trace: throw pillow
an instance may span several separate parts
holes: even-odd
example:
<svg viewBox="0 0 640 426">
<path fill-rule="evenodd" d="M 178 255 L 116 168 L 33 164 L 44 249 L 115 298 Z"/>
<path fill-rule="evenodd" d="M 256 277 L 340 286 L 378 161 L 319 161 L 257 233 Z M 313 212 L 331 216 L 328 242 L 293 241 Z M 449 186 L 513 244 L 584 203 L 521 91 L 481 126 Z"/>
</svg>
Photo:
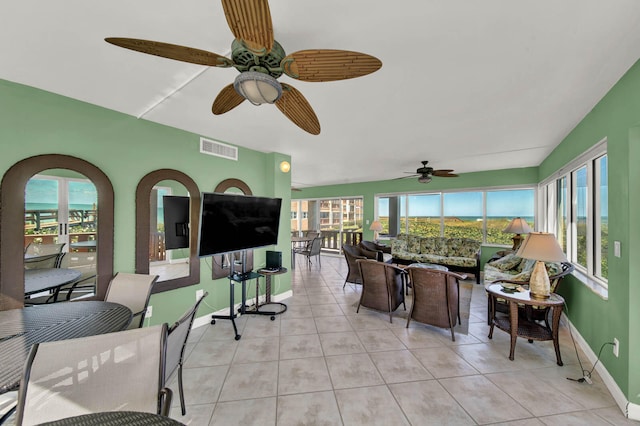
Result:
<svg viewBox="0 0 640 426">
<path fill-rule="evenodd" d="M 514 269 L 521 263 L 523 259 L 519 257 L 512 253 L 499 259 L 489 262 L 490 265 L 497 268 L 502 271 L 506 271 Z"/>
</svg>

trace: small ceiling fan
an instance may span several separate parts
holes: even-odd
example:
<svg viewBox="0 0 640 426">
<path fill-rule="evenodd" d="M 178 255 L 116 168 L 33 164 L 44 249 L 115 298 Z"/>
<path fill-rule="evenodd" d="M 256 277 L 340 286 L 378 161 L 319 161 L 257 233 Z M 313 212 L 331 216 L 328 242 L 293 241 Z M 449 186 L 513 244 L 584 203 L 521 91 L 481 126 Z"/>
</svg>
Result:
<svg viewBox="0 0 640 426">
<path fill-rule="evenodd" d="M 414 174 L 400 178 L 401 179 L 416 177 L 418 177 L 418 182 L 423 183 L 427 183 L 431 182 L 433 176 L 440 177 L 458 177 L 458 175 L 453 173 L 453 169 L 443 169 L 435 170 L 431 167 L 427 166 L 428 161 L 421 161 L 423 167 L 419 167 Z M 414 173 L 412 172 L 404 172 L 407 173 Z"/>
<path fill-rule="evenodd" d="M 363 76 L 377 71 L 383 65 L 379 59 L 363 53 L 341 50 L 318 49 L 297 51 L 288 55 L 274 38 L 268 0 L 221 0 L 227 22 L 235 38 L 232 44 L 231 59 L 208 51 L 155 41 L 127 38 L 105 38 L 107 42 L 121 47 L 156 56 L 197 64 L 223 68 L 234 67 L 240 72 L 234 83 L 224 87 L 213 102 L 212 111 L 215 115 L 223 114 L 233 109 L 246 99 L 253 104 L 274 103 L 282 113 L 303 130 L 315 135 L 320 134 L 320 124 L 311 106 L 301 93 L 291 85 L 276 81 L 283 73 L 294 79 L 313 82 L 335 81 Z"/>
</svg>

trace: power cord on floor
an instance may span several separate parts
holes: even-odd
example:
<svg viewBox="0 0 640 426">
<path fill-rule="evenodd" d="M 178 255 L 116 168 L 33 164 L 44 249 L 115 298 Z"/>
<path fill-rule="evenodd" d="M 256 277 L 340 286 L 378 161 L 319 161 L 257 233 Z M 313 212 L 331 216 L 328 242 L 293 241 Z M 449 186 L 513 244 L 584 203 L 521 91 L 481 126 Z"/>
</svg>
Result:
<svg viewBox="0 0 640 426">
<path fill-rule="evenodd" d="M 569 324 L 569 331 L 576 355 L 582 374 L 582 377 L 578 378 L 573 378 L 567 377 L 567 380 L 574 381 L 581 383 L 586 382 L 589 384 L 593 384 L 591 377 L 593 372 L 599 361 L 603 350 L 605 346 L 610 345 L 615 346 L 615 342 L 606 342 L 602 344 L 600 348 L 597 356 L 596 361 L 590 370 L 585 370 L 580 359 L 576 343 L 572 333 L 572 328 Z M 564 308 L 568 315 L 568 307 L 565 301 Z"/>
</svg>

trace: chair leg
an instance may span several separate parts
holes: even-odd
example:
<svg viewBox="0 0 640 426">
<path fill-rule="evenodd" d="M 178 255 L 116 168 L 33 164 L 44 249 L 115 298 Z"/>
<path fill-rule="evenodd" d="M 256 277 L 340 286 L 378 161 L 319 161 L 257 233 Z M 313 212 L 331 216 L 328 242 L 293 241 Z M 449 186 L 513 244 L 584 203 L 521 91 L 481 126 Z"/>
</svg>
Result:
<svg viewBox="0 0 640 426">
<path fill-rule="evenodd" d="M 186 410 L 184 396 L 183 384 L 182 375 L 182 363 L 180 363 L 178 369 L 178 376 L 179 394 L 181 406 L 181 410 L 183 417 L 186 413 Z"/>
</svg>

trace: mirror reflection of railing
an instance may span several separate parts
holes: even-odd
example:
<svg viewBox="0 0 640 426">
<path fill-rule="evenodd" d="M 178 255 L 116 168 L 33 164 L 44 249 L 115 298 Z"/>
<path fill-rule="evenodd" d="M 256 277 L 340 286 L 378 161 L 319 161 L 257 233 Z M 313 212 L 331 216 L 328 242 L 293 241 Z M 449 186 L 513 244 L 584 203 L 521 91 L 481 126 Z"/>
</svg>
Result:
<svg viewBox="0 0 640 426">
<path fill-rule="evenodd" d="M 149 261 L 161 261 L 166 260 L 165 236 L 164 232 L 157 232 L 153 233 L 150 233 L 149 259 Z"/>
<path fill-rule="evenodd" d="M 42 210 L 25 210 L 25 231 L 31 230 L 38 231 L 51 231 L 46 233 L 53 233 L 57 232 L 58 220 L 58 209 L 44 209 Z M 78 226 L 83 228 L 86 227 L 91 227 L 95 228 L 97 217 L 97 209 L 88 210 L 82 209 L 70 209 L 68 223 L 70 227 Z"/>
</svg>

